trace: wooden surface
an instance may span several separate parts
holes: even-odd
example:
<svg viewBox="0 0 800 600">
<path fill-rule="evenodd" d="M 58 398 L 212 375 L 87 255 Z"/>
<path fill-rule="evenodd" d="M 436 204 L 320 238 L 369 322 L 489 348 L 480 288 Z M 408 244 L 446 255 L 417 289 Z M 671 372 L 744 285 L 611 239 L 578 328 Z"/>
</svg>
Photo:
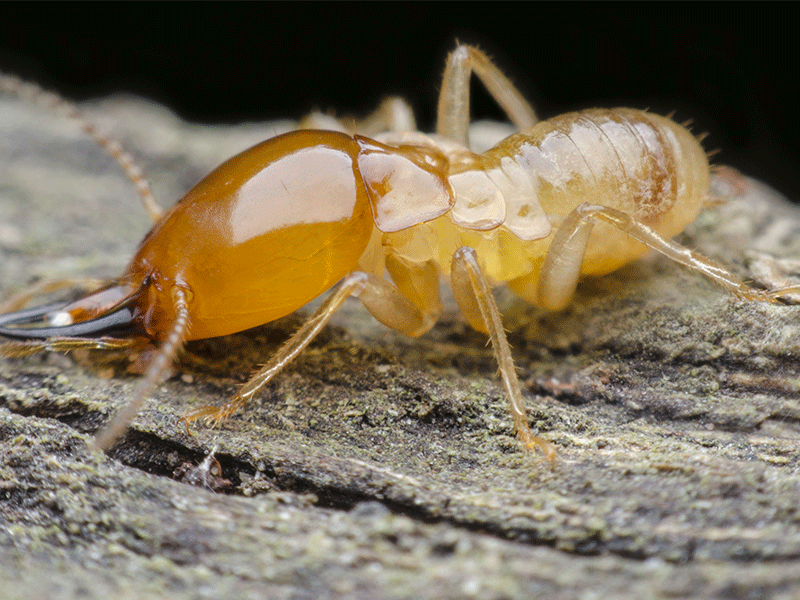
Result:
<svg viewBox="0 0 800 600">
<path fill-rule="evenodd" d="M 301 314 L 228 338 L 194 343 L 109 457 L 91 454 L 87 436 L 124 403 L 135 382 L 122 359 L 104 365 L 91 358 L 52 355 L 0 360 L 0 586 L 6 598 L 138 597 L 237 598 L 585 598 L 800 598 L 800 306 L 750 304 L 731 298 L 664 259 L 651 257 L 602 280 L 584 283 L 574 305 L 562 313 L 546 314 L 499 293 L 533 424 L 560 451 L 554 470 L 535 462 L 518 447 L 486 339 L 466 327 L 451 300 L 439 326 L 418 340 L 386 331 L 354 301 L 255 404 L 214 431 L 199 426 L 191 438 L 176 420 L 193 407 L 225 400 L 297 328 Z M 0 292 L 4 299 L 41 278 L 118 275 L 149 225 L 131 187 L 109 160 L 71 126 L 30 106 L 5 98 L 0 101 Z M 162 204 L 170 204 L 215 164 L 290 124 L 214 128 L 185 125 L 160 108 L 133 100 L 111 100 L 87 108 L 139 156 Z M 739 189 L 717 182 L 729 200 L 706 211 L 681 239 L 744 276 L 779 283 L 799 270 L 800 212 L 763 185 L 747 179 Z M 224 494 L 174 481 L 171 473 L 184 463 L 198 464 L 214 446 L 230 488 Z"/>
</svg>

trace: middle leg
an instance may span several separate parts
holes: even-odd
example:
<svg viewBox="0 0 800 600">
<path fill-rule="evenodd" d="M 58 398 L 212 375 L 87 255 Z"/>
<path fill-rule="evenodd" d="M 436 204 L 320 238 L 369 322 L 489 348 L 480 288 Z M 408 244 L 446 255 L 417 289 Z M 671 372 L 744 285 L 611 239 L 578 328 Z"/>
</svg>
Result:
<svg viewBox="0 0 800 600">
<path fill-rule="evenodd" d="M 542 452 L 544 459 L 554 463 L 556 450 L 550 442 L 531 433 L 519 382 L 499 312 L 490 287 L 481 271 L 474 248 L 462 247 L 453 254 L 451 274 L 454 295 L 466 318 L 474 328 L 489 335 L 499 367 L 504 387 L 508 396 L 516 434 L 529 450 Z"/>
<path fill-rule="evenodd" d="M 520 130 L 533 126 L 539 121 L 533 108 L 512 83 L 484 53 L 476 47 L 467 45 L 459 45 L 448 57 L 442 83 L 437 112 L 437 133 L 469 148 L 470 98 L 470 85 L 471 73 L 475 73 L 495 100 L 503 109 L 515 126 Z"/>
</svg>

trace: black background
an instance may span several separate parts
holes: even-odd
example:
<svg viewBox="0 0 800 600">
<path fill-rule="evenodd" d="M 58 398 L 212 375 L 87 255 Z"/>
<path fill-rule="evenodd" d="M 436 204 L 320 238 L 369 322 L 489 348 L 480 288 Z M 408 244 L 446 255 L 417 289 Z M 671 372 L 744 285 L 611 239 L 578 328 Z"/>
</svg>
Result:
<svg viewBox="0 0 800 600">
<path fill-rule="evenodd" d="M 764 5 L 536 4 L 276 4 L 72 5 L 24 3 L 0 6 L 0 68 L 35 80 L 76 100 L 124 90 L 163 102 L 185 118 L 204 123 L 299 117 L 314 107 L 352 114 L 366 114 L 387 94 L 401 94 L 412 102 L 423 130 L 432 128 L 439 80 L 447 53 L 458 40 L 480 45 L 519 86 L 544 118 L 583 107 L 624 105 L 667 113 L 676 110 L 676 120 L 694 119 L 694 132 L 709 131 L 705 147 L 721 149 L 714 162 L 730 164 L 773 185 L 796 201 L 800 199 L 800 111 L 798 12 L 796 6 Z M 500 118 L 500 113 L 485 95 L 475 92 L 474 116 Z"/>
</svg>

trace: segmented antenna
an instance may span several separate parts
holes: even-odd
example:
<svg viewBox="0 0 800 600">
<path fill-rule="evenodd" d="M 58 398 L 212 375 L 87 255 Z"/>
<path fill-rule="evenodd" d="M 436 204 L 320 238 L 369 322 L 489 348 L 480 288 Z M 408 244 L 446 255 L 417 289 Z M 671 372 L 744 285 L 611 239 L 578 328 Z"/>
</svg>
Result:
<svg viewBox="0 0 800 600">
<path fill-rule="evenodd" d="M 96 435 L 93 441 L 93 445 L 96 449 L 104 451 L 111 447 L 122 435 L 133 420 L 145 400 L 160 382 L 163 375 L 173 362 L 177 354 L 181 350 L 189 332 L 190 322 L 186 296 L 185 292 L 179 288 L 175 288 L 173 295 L 175 305 L 176 317 L 169 334 L 161 346 L 158 353 L 147 368 L 143 376 L 139 379 L 129 400 Z"/>
<path fill-rule="evenodd" d="M 24 81 L 13 75 L 0 73 L 0 91 L 44 108 L 60 116 L 75 121 L 86 134 L 105 151 L 120 165 L 128 179 L 134 184 L 143 206 L 153 222 L 158 221 L 164 213 L 152 194 L 150 185 L 142 170 L 131 156 L 117 140 L 99 131 L 97 127 L 87 119 L 74 103 L 67 100 L 55 93 L 44 89 L 37 84 Z"/>
</svg>

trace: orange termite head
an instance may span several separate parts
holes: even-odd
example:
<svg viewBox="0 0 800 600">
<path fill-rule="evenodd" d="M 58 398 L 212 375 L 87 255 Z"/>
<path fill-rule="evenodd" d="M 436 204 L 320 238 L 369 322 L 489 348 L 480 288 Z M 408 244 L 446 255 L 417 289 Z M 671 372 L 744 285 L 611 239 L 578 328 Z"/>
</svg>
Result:
<svg viewBox="0 0 800 600">
<path fill-rule="evenodd" d="M 48 336 L 81 335 L 74 326 L 81 321 L 86 335 L 103 335 L 110 323 L 121 332 L 122 319 L 131 335 L 143 335 L 155 340 L 165 340 L 176 320 L 175 292 L 180 289 L 188 304 L 189 333 L 186 339 L 203 339 L 241 331 L 286 316 L 324 292 L 349 272 L 355 270 L 375 227 L 384 232 L 400 230 L 439 216 L 451 208 L 454 196 L 447 180 L 447 158 L 434 147 L 418 146 L 391 147 L 361 136 L 353 138 L 339 132 L 306 130 L 274 137 L 226 161 L 195 186 L 148 232 L 118 285 L 58 310 Z"/>
<path fill-rule="evenodd" d="M 244 330 L 287 315 L 322 293 L 355 267 L 369 240 L 373 226 L 369 202 L 357 165 L 359 148 L 353 138 L 335 131 L 298 131 L 272 138 L 226 161 L 207 176 L 165 215 L 144 239 L 127 270 L 126 277 L 145 286 L 139 304 L 143 328 L 152 339 L 164 339 L 174 318 L 172 291 L 177 285 L 187 292 L 192 339 L 214 337 Z"/>
<path fill-rule="evenodd" d="M 163 339 L 174 319 L 171 291 L 177 285 L 186 291 L 191 321 L 191 340 L 220 336 L 259 325 L 291 313 L 330 288 L 347 273 L 354 271 L 376 225 L 381 229 L 381 208 L 395 207 L 404 227 L 438 216 L 451 205 L 441 163 L 447 159 L 431 150 L 396 150 L 361 137 L 355 139 L 338 132 L 306 130 L 289 133 L 268 140 L 223 163 L 189 192 L 148 234 L 128 268 L 126 277 L 145 286 L 139 304 L 143 328 L 152 339 Z M 434 210 L 418 211 L 419 205 L 441 196 Z M 416 202 L 407 202 L 409 188 L 416 191 Z"/>
</svg>

